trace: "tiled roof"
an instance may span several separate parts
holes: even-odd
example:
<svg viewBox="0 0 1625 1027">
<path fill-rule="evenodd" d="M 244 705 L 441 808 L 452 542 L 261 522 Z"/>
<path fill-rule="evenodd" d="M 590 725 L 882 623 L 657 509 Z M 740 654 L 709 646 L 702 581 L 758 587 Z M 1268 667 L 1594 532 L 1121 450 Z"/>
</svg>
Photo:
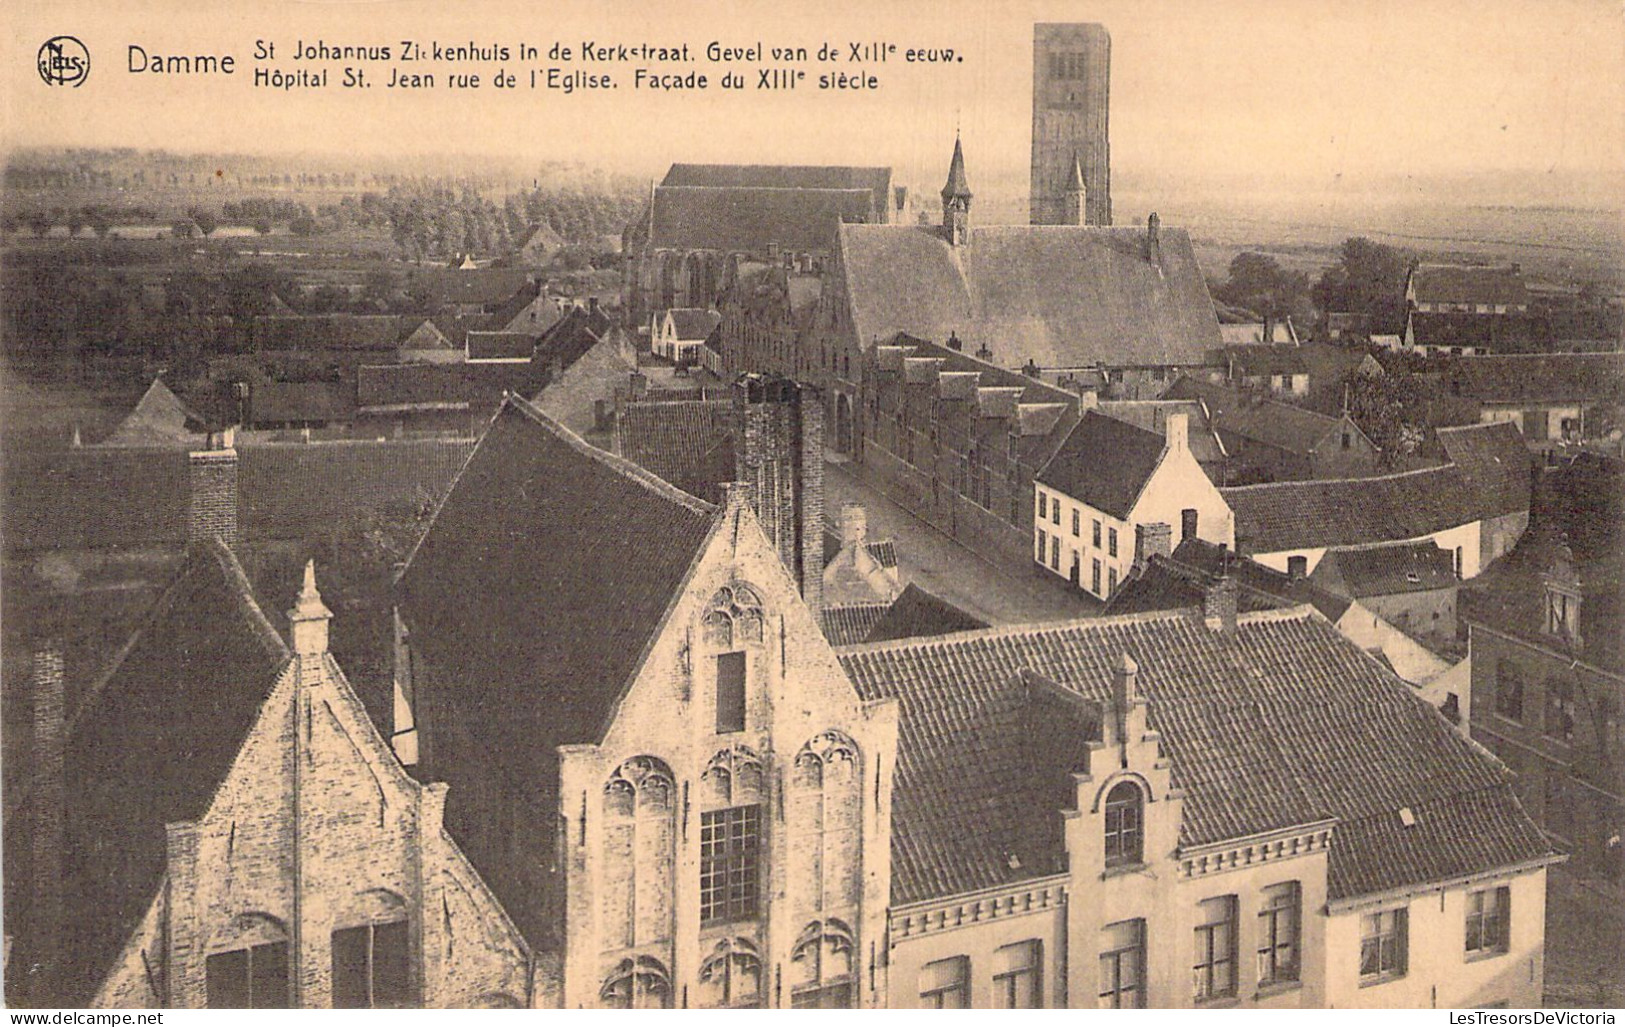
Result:
<svg viewBox="0 0 1625 1027">
<path fill-rule="evenodd" d="M 936 228 L 920 226 L 841 225 L 842 269 L 856 333 L 866 345 L 900 332 L 940 341 L 955 333 L 970 349 L 987 344 L 998 364 L 1016 368 L 1030 359 L 1042 367 L 1202 365 L 1220 340 L 1217 321 L 1187 234 L 1180 229 L 1160 229 L 1160 263 L 1146 259 L 1146 233 L 1140 229 L 1084 227 L 973 227 L 964 246 L 951 246 Z"/>
<path fill-rule="evenodd" d="M 79 973 L 77 992 L 86 1001 L 156 894 L 166 865 L 165 824 L 200 817 L 227 772 L 290 654 L 254 599 L 249 582 L 232 554 L 219 543 L 196 545 L 129 645 L 73 720 L 67 736 L 65 874 L 67 965 Z"/>
<path fill-rule="evenodd" d="M 672 164 L 662 181 L 661 186 L 724 188 L 755 187 L 785 189 L 868 190 L 875 210 L 886 210 L 890 200 L 891 168 L 884 167 L 704 164 Z"/>
<path fill-rule="evenodd" d="M 1076 500 L 1119 519 L 1126 519 L 1161 461 L 1166 444 L 1164 436 L 1095 411 L 1088 411 L 1035 478 L 1035 482 L 1059 491 Z"/>
<path fill-rule="evenodd" d="M 867 547 L 870 556 L 881 568 L 890 569 L 898 567 L 897 551 L 895 541 L 891 539 L 868 540 Z M 834 527 L 826 525 L 824 536 L 823 558 L 826 565 L 837 556 L 843 545 L 842 538 L 839 531 Z"/>
<path fill-rule="evenodd" d="M 1486 516 L 1496 516 L 1530 510 L 1532 458 L 1518 429 L 1512 423 L 1502 422 L 1440 429 L 1436 430 L 1436 438 L 1446 458 L 1456 465 L 1477 497 Z"/>
<path fill-rule="evenodd" d="M 467 359 L 471 361 L 488 360 L 530 360 L 535 352 L 537 337 L 528 333 L 495 331 L 468 331 L 465 337 Z"/>
<path fill-rule="evenodd" d="M 689 494 L 713 501 L 720 499 L 718 485 L 735 479 L 735 413 L 732 399 L 664 402 L 636 402 L 624 404 L 618 416 L 616 431 L 620 455 Z"/>
<path fill-rule="evenodd" d="M 1292 343 L 1250 344 L 1226 346 L 1223 352 L 1225 359 L 1234 372 L 1246 376 L 1306 375 L 1309 371 L 1299 345 Z"/>
<path fill-rule="evenodd" d="M 672 321 L 678 339 L 685 341 L 707 338 L 721 321 L 721 315 L 715 311 L 704 308 L 673 308 L 666 311 Z"/>
<path fill-rule="evenodd" d="M 523 269 L 472 269 L 416 268 L 409 272 L 401 287 L 410 295 L 424 294 L 432 306 L 448 304 L 493 308 L 507 300 L 530 283 L 530 273 Z"/>
<path fill-rule="evenodd" d="M 197 444 L 204 425 L 204 419 L 184 403 L 164 384 L 161 378 L 156 378 L 130 413 L 101 445 L 110 446 L 185 446 Z"/>
<path fill-rule="evenodd" d="M 1238 609 L 1244 613 L 1308 604 L 1335 624 L 1347 610 L 1351 601 L 1302 578 L 1295 578 L 1198 538 L 1183 540 L 1170 556 L 1154 556 L 1142 571 L 1126 579 L 1108 602 L 1107 613 L 1116 615 L 1202 607 L 1207 588 L 1222 575 L 1228 577 L 1236 586 Z"/>
<path fill-rule="evenodd" d="M 1312 576 L 1318 582 L 1357 598 L 1453 588 L 1458 584 L 1453 554 L 1428 540 L 1424 542 L 1351 549 L 1334 549 L 1327 552 Z"/>
<path fill-rule="evenodd" d="M 659 186 L 655 189 L 650 247 L 763 253 L 775 245 L 787 251 L 829 251 L 834 248 L 837 228 L 844 221 L 877 221 L 870 192 L 864 189 L 839 189 Z"/>
<path fill-rule="evenodd" d="M 1224 460 L 1226 455 L 1208 420 L 1206 411 L 1199 401 L 1170 399 L 1164 398 L 1155 400 L 1099 400 L 1097 409 L 1104 414 L 1158 434 L 1164 434 L 1167 415 L 1171 413 L 1184 413 L 1187 417 L 1187 435 L 1189 448 L 1200 464 L 1214 464 Z"/>
<path fill-rule="evenodd" d="M 250 425 L 263 425 L 303 422 L 327 422 L 348 420 L 354 413 L 351 390 L 340 382 L 293 382 L 259 381 L 251 386 L 248 405 Z"/>
<path fill-rule="evenodd" d="M 401 613 L 412 634 L 414 657 L 423 659 L 453 730 L 489 755 L 492 788 L 542 809 L 556 781 L 559 745 L 597 742 L 721 514 L 624 460 L 590 446 L 517 397 L 509 397 L 466 464 L 397 583 Z M 524 861 L 536 874 L 500 868 L 484 874 L 528 938 L 549 934 L 534 896 L 545 886 L 545 865 Z"/>
<path fill-rule="evenodd" d="M 1526 304 L 1529 299 L 1520 273 L 1516 268 L 1508 266 L 1480 266 L 1422 263 L 1413 270 L 1410 285 L 1417 303 L 1465 303 L 1512 306 Z"/>
<path fill-rule="evenodd" d="M 631 372 L 636 370 L 635 357 L 613 338 L 591 343 L 579 358 L 568 363 L 562 374 L 552 379 L 535 397 L 535 403 L 544 413 L 579 435 L 594 431 L 598 421 L 596 403 L 611 399 L 617 386 L 624 387 Z M 578 338 L 591 341 L 591 336 L 584 332 Z"/>
<path fill-rule="evenodd" d="M 821 611 L 822 628 L 828 642 L 833 646 L 853 645 L 865 641 L 869 633 L 890 608 L 890 603 L 859 603 L 823 607 Z"/>
<path fill-rule="evenodd" d="M 1163 396 L 1168 399 L 1193 399 L 1205 404 L 1211 425 L 1223 436 L 1228 434 L 1295 454 L 1309 454 L 1342 425 L 1341 419 L 1320 414 L 1292 404 L 1280 402 L 1259 394 L 1185 376 L 1174 383 Z M 1359 431 L 1355 426 L 1349 425 L 1350 431 Z"/>
<path fill-rule="evenodd" d="M 1351 546 L 1416 539 L 1487 517 L 1482 498 L 1476 495 L 1460 469 L 1450 464 L 1397 474 L 1359 479 L 1295 481 L 1219 489 L 1222 496 L 1235 514 L 1237 548 L 1249 554 L 1339 546 Z"/>
<path fill-rule="evenodd" d="M 1496 315 L 1454 313 L 1412 312 L 1409 316 L 1410 341 L 1419 346 L 1470 347 L 1512 353 L 1538 351 L 1545 348 L 1551 341 L 1550 327 L 1542 317 L 1512 314 Z"/>
<path fill-rule="evenodd" d="M 254 318 L 248 327 L 250 344 L 254 350 L 286 350 L 309 351 L 335 350 L 354 351 L 389 351 L 395 349 L 400 338 L 401 322 L 398 317 L 383 315 L 346 315 L 296 316 L 267 316 Z"/>
<path fill-rule="evenodd" d="M 1464 357 L 1451 361 L 1444 374 L 1447 388 L 1452 395 L 1488 402 L 1512 403 L 1529 402 L 1591 401 L 1625 403 L 1625 353 L 1597 353 L 1593 354 L 1552 354 Z"/>
<path fill-rule="evenodd" d="M 987 624 L 944 599 L 911 582 L 863 638 L 863 642 L 883 642 L 901 639 L 929 637 L 985 628 Z"/>
<path fill-rule="evenodd" d="M 1223 638 L 1194 613 L 1099 618 L 1054 626 L 1007 628 L 847 649 L 838 656 L 863 697 L 901 700 L 900 742 L 894 800 L 893 903 L 909 903 L 1007 884 L 1064 868 L 1058 803 L 1046 800 L 1042 784 L 1075 758 L 1033 744 L 1035 717 L 1029 694 L 1036 675 L 1099 705 L 1109 703 L 1113 668 L 1125 652 L 1138 663 L 1138 687 L 1185 799 L 1180 846 L 1212 844 L 1329 819 L 1348 822 L 1457 805 L 1460 811 L 1438 825 L 1452 844 L 1410 846 L 1381 830 L 1356 830 L 1336 837 L 1330 853 L 1330 899 L 1410 886 L 1541 858 L 1550 850 L 1516 804 L 1505 768 L 1455 731 L 1400 681 L 1308 608 L 1240 615 L 1233 639 Z"/>
</svg>

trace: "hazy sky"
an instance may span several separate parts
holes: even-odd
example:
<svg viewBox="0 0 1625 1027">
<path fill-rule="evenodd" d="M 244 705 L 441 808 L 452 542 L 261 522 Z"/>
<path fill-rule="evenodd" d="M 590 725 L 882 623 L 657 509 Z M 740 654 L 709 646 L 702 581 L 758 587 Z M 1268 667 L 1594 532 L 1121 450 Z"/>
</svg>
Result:
<svg viewBox="0 0 1625 1027">
<path fill-rule="evenodd" d="M 730 2 L 586 3 L 254 2 L 85 3 L 74 0 L 8 0 L 1 12 L 0 109 L 9 143 L 119 145 L 207 151 L 314 150 L 350 153 L 472 152 L 585 161 L 639 174 L 657 174 L 672 160 L 891 164 L 903 179 L 936 184 L 958 125 L 963 131 L 973 188 L 1025 192 L 1030 125 L 1032 22 L 1100 21 L 1113 37 L 1111 137 L 1115 178 L 1170 183 L 1232 180 L 1255 184 L 1473 172 L 1519 172 L 1542 178 L 1625 168 L 1625 37 L 1618 0 L 1122 0 L 1118 2 Z M 567 96 L 541 90 L 325 90 L 285 92 L 253 87 L 254 42 L 275 41 L 279 57 L 313 39 L 349 44 L 468 43 L 634 42 L 816 45 L 870 39 L 960 50 L 963 64 L 909 67 L 896 59 L 876 68 L 884 83 L 873 93 L 718 91 L 696 95 L 659 95 L 631 90 Z M 133 42 L 153 53 L 233 53 L 239 70 L 232 76 L 169 77 L 126 72 L 126 47 Z M 56 33 L 77 35 L 92 53 L 92 72 L 82 88 L 48 87 L 34 71 L 35 50 Z M 693 66 L 716 79 L 723 69 L 701 62 Z M 452 67 L 423 64 L 443 77 Z"/>
</svg>

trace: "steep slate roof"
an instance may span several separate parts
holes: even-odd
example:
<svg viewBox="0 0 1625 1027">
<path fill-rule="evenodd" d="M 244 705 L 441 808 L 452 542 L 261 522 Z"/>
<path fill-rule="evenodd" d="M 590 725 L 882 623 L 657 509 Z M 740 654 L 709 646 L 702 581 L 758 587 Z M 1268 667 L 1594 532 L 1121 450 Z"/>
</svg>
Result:
<svg viewBox="0 0 1625 1027">
<path fill-rule="evenodd" d="M 1192 399 L 1200 401 L 1206 409 L 1210 422 L 1216 430 L 1295 454 L 1308 455 L 1344 423 L 1342 419 L 1323 415 L 1289 403 L 1284 403 L 1222 384 L 1198 380 L 1190 376 L 1183 376 L 1164 393 L 1165 399 Z M 1351 423 L 1348 430 L 1358 432 L 1358 428 Z"/>
<path fill-rule="evenodd" d="M 1514 424 L 1502 422 L 1436 429 L 1436 439 L 1446 458 L 1459 468 L 1468 486 L 1476 494 L 1486 517 L 1530 510 L 1532 458 L 1520 433 Z"/>
<path fill-rule="evenodd" d="M 1452 464 L 1372 478 L 1284 482 L 1219 489 L 1236 517 L 1237 548 L 1248 553 L 1269 553 L 1291 550 L 1413 540 L 1490 516 L 1459 468 Z"/>
<path fill-rule="evenodd" d="M 839 227 L 843 275 L 857 336 L 866 345 L 900 332 L 940 341 L 955 333 L 970 349 L 985 343 L 1002 366 L 1019 367 L 1029 359 L 1044 367 L 1203 365 L 1220 340 L 1218 325 L 1201 271 L 1184 230 L 1160 230 L 1160 264 L 1147 259 L 1146 233 L 1140 229 L 1054 226 L 972 227 L 966 244 L 952 247 L 938 229 L 921 226 L 847 224 Z"/>
<path fill-rule="evenodd" d="M 1454 395 L 1489 402 L 1511 403 L 1528 402 L 1591 401 L 1625 403 L 1625 353 L 1596 353 L 1592 354 L 1551 354 L 1463 357 L 1451 361 L 1444 373 L 1447 389 Z"/>
<path fill-rule="evenodd" d="M 1236 585 L 1238 611 L 1253 612 L 1309 604 L 1334 624 L 1352 604 L 1348 598 L 1333 593 L 1308 580 L 1286 574 L 1201 539 L 1193 538 L 1182 541 L 1172 554 L 1154 556 L 1143 570 L 1124 581 L 1108 602 L 1107 614 L 1118 615 L 1202 607 L 1208 587 L 1224 575 Z"/>
<path fill-rule="evenodd" d="M 1165 436 L 1090 410 L 1072 430 L 1055 454 L 1036 476 L 1035 481 L 1121 520 L 1127 519 L 1136 501 L 1160 463 L 1166 444 Z"/>
<path fill-rule="evenodd" d="M 765 252 L 772 244 L 791 251 L 829 251 L 835 247 L 837 227 L 844 221 L 876 221 L 870 192 L 864 189 L 659 186 L 654 194 L 649 247 L 754 252 Z"/>
<path fill-rule="evenodd" d="M 69 910 L 64 926 L 69 955 L 64 964 L 78 971 L 77 989 L 86 1001 L 156 894 L 166 865 L 165 823 L 195 819 L 204 812 L 237 755 L 264 702 L 289 659 L 288 650 L 256 603 L 249 581 L 231 552 L 216 541 L 193 546 L 176 576 L 121 655 L 74 718 L 68 731 L 65 770 L 67 791 L 64 894 Z"/>
<path fill-rule="evenodd" d="M 944 599 L 911 582 L 865 635 L 863 642 L 879 642 L 935 636 L 985 628 L 987 624 Z"/>
<path fill-rule="evenodd" d="M 736 466 L 734 445 L 735 417 L 733 399 L 662 402 L 636 402 L 624 404 L 618 416 L 616 433 L 620 455 L 690 495 L 714 501 L 719 498 L 719 484 L 734 480 Z"/>
<path fill-rule="evenodd" d="M 1413 270 L 1410 285 L 1417 303 L 1466 303 L 1515 306 L 1528 303 L 1528 296 L 1521 274 L 1516 268 L 1508 266 L 1481 266 L 1421 263 Z"/>
<path fill-rule="evenodd" d="M 679 340 L 705 340 L 721 321 L 721 315 L 715 311 L 704 308 L 672 308 L 667 311 Z"/>
<path fill-rule="evenodd" d="M 1187 417 L 1187 441 L 1193 455 L 1201 464 L 1215 464 L 1225 460 L 1226 454 L 1208 419 L 1207 412 L 1198 400 L 1181 400 L 1165 397 L 1155 400 L 1100 400 L 1096 409 L 1106 415 L 1158 434 L 1165 432 L 1166 418 L 1169 413 L 1184 413 Z"/>
<path fill-rule="evenodd" d="M 999 886 L 1055 872 L 1065 866 L 1056 805 L 1040 786 L 1046 768 L 1035 766 L 1029 680 L 1036 674 L 1103 707 L 1110 702 L 1112 670 L 1125 652 L 1138 663 L 1138 687 L 1185 799 L 1181 847 L 1211 844 L 1330 819 L 1351 825 L 1348 834 L 1336 833 L 1329 857 L 1329 897 L 1334 900 L 1542 859 L 1551 849 L 1514 799 L 1507 769 L 1459 734 L 1400 681 L 1309 609 L 1242 614 L 1231 640 L 1206 627 L 1199 612 L 1100 618 L 1060 625 L 1007 628 L 846 649 L 838 656 L 863 698 L 898 697 L 902 715 L 894 802 L 893 903 L 905 904 Z M 1380 824 L 1408 805 L 1435 843 L 1422 846 Z M 1071 754 L 1045 754 L 1047 764 L 1070 762 Z"/>
<path fill-rule="evenodd" d="M 108 446 L 189 446 L 198 443 L 205 420 L 178 398 L 160 379 L 156 377 L 131 412 L 101 445 Z"/>
<path fill-rule="evenodd" d="M 471 724 L 489 739 L 497 761 L 518 774 L 545 773 L 556 745 L 595 740 L 716 519 L 716 509 L 620 458 L 592 447 L 516 396 L 509 396 L 464 467 L 400 578 L 399 594 L 417 646 L 438 671 L 437 685 L 455 690 Z M 614 511 L 614 517 L 584 516 L 586 511 Z"/>
<path fill-rule="evenodd" d="M 866 190 L 871 194 L 875 210 L 886 210 L 890 201 L 891 169 L 887 167 L 706 164 L 673 163 L 662 181 L 661 186 L 724 188 L 756 187 L 790 189 Z"/>
</svg>

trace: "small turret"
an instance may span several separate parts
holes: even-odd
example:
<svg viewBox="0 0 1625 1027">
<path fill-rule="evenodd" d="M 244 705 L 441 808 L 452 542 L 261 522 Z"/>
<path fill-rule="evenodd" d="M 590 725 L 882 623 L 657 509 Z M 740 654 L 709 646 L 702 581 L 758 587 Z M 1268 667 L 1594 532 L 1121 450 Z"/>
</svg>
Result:
<svg viewBox="0 0 1625 1027">
<path fill-rule="evenodd" d="M 950 245 L 959 246 L 967 242 L 969 216 L 972 194 L 968 186 L 961 143 L 957 135 L 947 181 L 942 189 L 943 215 L 942 225 Z"/>
</svg>

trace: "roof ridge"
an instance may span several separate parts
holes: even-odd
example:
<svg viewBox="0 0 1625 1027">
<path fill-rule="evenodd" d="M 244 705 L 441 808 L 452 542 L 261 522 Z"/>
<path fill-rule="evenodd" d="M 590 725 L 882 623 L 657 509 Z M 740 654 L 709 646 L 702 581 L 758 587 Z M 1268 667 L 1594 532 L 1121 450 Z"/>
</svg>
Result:
<svg viewBox="0 0 1625 1027">
<path fill-rule="evenodd" d="M 1240 486 L 1225 486 L 1220 488 L 1221 493 L 1229 493 L 1290 487 L 1324 486 L 1342 484 L 1366 484 L 1447 471 L 1460 471 L 1459 465 L 1452 460 L 1441 464 L 1388 474 L 1367 477 L 1347 478 L 1317 479 L 1271 482 Z"/>
<path fill-rule="evenodd" d="M 503 411 L 510 407 L 556 437 L 579 453 L 638 483 L 656 495 L 696 513 L 716 513 L 718 507 L 679 489 L 631 461 L 596 447 L 560 423 L 554 420 L 517 393 L 508 392 L 495 417 L 500 417 Z"/>
</svg>

